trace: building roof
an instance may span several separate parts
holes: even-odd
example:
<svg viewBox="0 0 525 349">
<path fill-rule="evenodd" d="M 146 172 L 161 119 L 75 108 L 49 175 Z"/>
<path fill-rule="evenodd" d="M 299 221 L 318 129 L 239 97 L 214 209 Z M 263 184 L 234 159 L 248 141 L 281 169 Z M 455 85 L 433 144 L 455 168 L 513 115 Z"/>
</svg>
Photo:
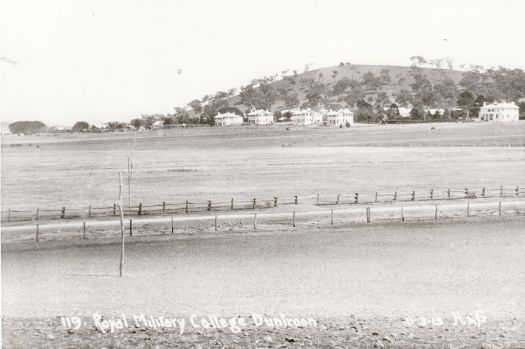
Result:
<svg viewBox="0 0 525 349">
<path fill-rule="evenodd" d="M 498 108 L 515 109 L 519 109 L 519 107 L 513 102 L 502 102 L 498 103 L 485 104 L 480 108 Z"/>
<path fill-rule="evenodd" d="M 234 117 L 241 118 L 243 117 L 234 113 L 228 112 L 223 114 L 219 113 L 214 117 L 215 119 L 228 118 L 232 118 Z"/>
</svg>

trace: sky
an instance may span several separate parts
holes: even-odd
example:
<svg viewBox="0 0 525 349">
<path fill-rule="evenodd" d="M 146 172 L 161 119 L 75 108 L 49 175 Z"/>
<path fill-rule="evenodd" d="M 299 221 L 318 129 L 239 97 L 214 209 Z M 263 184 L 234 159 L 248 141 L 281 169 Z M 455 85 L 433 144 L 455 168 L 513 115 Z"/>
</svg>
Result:
<svg viewBox="0 0 525 349">
<path fill-rule="evenodd" d="M 195 98 L 247 84 L 253 79 L 291 69 L 302 71 L 306 63 L 313 63 L 313 69 L 337 64 L 342 61 L 357 64 L 410 65 L 409 57 L 419 55 L 428 58 L 452 57 L 456 67 L 462 64 L 480 64 L 486 67 L 525 68 L 525 27 L 523 23 L 525 0 L 431 0 L 423 1 L 275 0 L 257 1 L 149 0 L 0 0 L 0 117 L 1 121 L 40 120 L 49 125 L 71 125 L 80 120 L 90 122 L 127 121 L 148 113 L 173 113 L 175 106 L 183 106 Z"/>
</svg>

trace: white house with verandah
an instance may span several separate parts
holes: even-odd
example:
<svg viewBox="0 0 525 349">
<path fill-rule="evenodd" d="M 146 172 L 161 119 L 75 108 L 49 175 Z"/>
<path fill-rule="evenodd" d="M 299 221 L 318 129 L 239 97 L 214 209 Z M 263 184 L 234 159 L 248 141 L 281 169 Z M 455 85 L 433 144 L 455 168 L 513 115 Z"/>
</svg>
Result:
<svg viewBox="0 0 525 349">
<path fill-rule="evenodd" d="M 261 109 L 256 111 L 253 107 L 250 112 L 250 113 L 247 114 L 248 118 L 248 123 L 251 125 L 270 125 L 274 124 L 274 116 L 272 112 L 265 110 Z"/>
<path fill-rule="evenodd" d="M 223 114 L 219 113 L 214 117 L 215 123 L 218 126 L 238 126 L 243 124 L 243 117 L 233 113 L 229 112 Z"/>
<path fill-rule="evenodd" d="M 515 103 L 511 102 L 505 102 L 488 104 L 484 101 L 484 105 L 480 107 L 479 115 L 477 120 L 484 121 L 519 121 L 519 107 Z"/>
<path fill-rule="evenodd" d="M 342 109 L 338 111 L 334 111 L 330 110 L 330 111 L 326 113 L 326 125 L 329 126 L 335 126 L 339 127 L 341 125 L 345 126 L 347 123 L 351 126 L 354 122 L 354 118 L 353 113 L 350 109 Z"/>
<path fill-rule="evenodd" d="M 314 111 L 309 108 L 308 109 L 296 110 L 292 112 L 292 120 L 294 125 L 311 125 L 322 124 L 323 120 L 323 115 Z"/>
</svg>

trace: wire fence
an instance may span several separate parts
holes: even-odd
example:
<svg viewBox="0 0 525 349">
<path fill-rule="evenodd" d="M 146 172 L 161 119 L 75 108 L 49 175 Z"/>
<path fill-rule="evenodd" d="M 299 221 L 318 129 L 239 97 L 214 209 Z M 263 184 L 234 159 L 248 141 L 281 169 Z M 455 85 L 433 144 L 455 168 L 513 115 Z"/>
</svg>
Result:
<svg viewBox="0 0 525 349">
<path fill-rule="evenodd" d="M 198 202 L 188 201 L 176 203 L 164 202 L 159 204 L 147 205 L 140 203 L 136 205 L 126 205 L 122 207 L 125 216 L 179 215 L 217 211 L 260 210 L 286 205 L 308 204 L 316 206 L 337 205 L 355 205 L 383 203 L 469 199 L 502 198 L 510 198 L 521 197 L 525 195 L 525 190 L 519 186 L 500 186 L 498 187 L 486 187 L 475 189 L 470 188 L 438 190 L 432 189 L 424 190 L 420 189 L 416 190 L 385 192 L 360 192 L 330 195 L 295 196 L 284 198 L 273 197 L 269 199 L 233 200 L 235 199 L 216 201 L 211 200 Z M 38 208 L 34 210 L 19 210 L 9 209 L 2 212 L 2 222 L 44 221 L 48 220 L 110 217 L 119 215 L 119 204 L 115 203 L 111 206 L 99 207 L 91 206 L 84 208 L 70 208 L 64 207 L 57 209 Z"/>
<path fill-rule="evenodd" d="M 414 205 L 393 205 L 372 206 L 368 205 L 357 207 L 308 211 L 300 211 L 269 213 L 238 213 L 208 214 L 195 216 L 169 217 L 132 218 L 126 217 L 124 224 L 125 234 L 131 236 L 145 236 L 165 234 L 174 234 L 178 232 L 189 233 L 211 231 L 224 231 L 231 232 L 236 229 L 249 229 L 270 228 L 274 226 L 304 227 L 311 227 L 313 223 L 320 227 L 355 223 L 368 224 L 378 222 L 433 221 L 459 218 L 466 219 L 485 217 L 522 216 L 525 212 L 525 200 L 501 200 L 486 202 L 460 202 L 440 204 L 436 203 L 425 203 Z M 102 221 L 98 220 L 90 221 L 49 223 L 45 224 L 35 223 L 23 225 L 4 227 L 2 233 L 2 242 L 57 240 L 76 238 L 86 239 L 112 237 L 118 237 L 121 233 L 119 219 Z"/>
</svg>

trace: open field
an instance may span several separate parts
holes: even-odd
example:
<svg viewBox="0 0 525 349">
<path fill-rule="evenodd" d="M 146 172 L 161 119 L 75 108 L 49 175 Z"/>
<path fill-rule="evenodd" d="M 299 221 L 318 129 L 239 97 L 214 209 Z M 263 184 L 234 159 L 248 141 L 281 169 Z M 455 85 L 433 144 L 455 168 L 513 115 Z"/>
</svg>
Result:
<svg viewBox="0 0 525 349">
<path fill-rule="evenodd" d="M 136 346 L 147 337 L 152 345 L 209 346 L 219 340 L 230 347 L 297 345 L 304 342 L 307 347 L 316 347 L 319 342 L 327 344 L 372 346 L 380 341 L 387 347 L 434 344 L 438 347 L 459 346 L 523 346 L 525 305 L 522 293 L 525 283 L 523 272 L 525 268 L 523 218 L 483 219 L 460 224 L 443 222 L 326 227 L 306 226 L 240 234 L 200 237 L 141 239 L 128 244 L 124 278 L 117 278 L 118 242 L 93 245 L 64 245 L 60 248 L 36 248 L 2 251 L 2 306 L 4 314 L 4 343 L 13 345 L 33 341 L 41 346 L 74 346 L 81 338 L 87 347 L 114 346 Z M 91 316 L 95 311 L 109 318 L 123 314 L 169 315 L 188 318 L 191 314 L 248 317 L 252 313 L 276 316 L 282 313 L 289 317 L 313 317 L 320 320 L 320 329 L 282 329 L 252 328 L 236 336 L 224 331 L 191 329 L 184 335 L 175 335 L 172 330 L 127 329 L 116 334 L 103 335 L 87 324 L 78 331 L 66 332 L 55 316 Z M 481 311 L 488 321 L 480 326 L 453 326 L 451 313 L 456 311 L 466 315 Z M 446 324 L 407 327 L 406 317 L 427 318 L 440 315 Z M 299 343 L 286 341 L 285 337 L 293 339 Z"/>
<path fill-rule="evenodd" d="M 399 191 L 417 188 L 437 189 L 509 185 L 514 186 L 525 182 L 525 149 L 513 147 L 449 147 L 450 144 L 466 144 L 525 143 L 525 122 L 498 125 L 476 124 L 363 125 L 347 129 L 311 128 L 293 128 L 287 131 L 284 127 L 254 128 L 205 128 L 164 130 L 138 133 L 135 155 L 134 203 L 155 204 L 165 202 L 183 202 L 188 199 L 196 201 L 263 198 L 303 196 L 348 194 L 358 191 Z M 127 160 L 133 141 L 133 133 L 92 135 L 83 134 L 54 136 L 8 137 L 2 138 L 2 209 L 35 210 L 39 208 L 59 209 L 64 206 L 71 208 L 85 208 L 91 205 L 111 206 L 118 196 L 118 182 L 117 171 L 127 169 Z M 448 147 L 390 147 L 389 144 L 442 144 Z M 370 144 L 383 145 L 375 147 L 352 147 L 348 145 Z"/>
</svg>

